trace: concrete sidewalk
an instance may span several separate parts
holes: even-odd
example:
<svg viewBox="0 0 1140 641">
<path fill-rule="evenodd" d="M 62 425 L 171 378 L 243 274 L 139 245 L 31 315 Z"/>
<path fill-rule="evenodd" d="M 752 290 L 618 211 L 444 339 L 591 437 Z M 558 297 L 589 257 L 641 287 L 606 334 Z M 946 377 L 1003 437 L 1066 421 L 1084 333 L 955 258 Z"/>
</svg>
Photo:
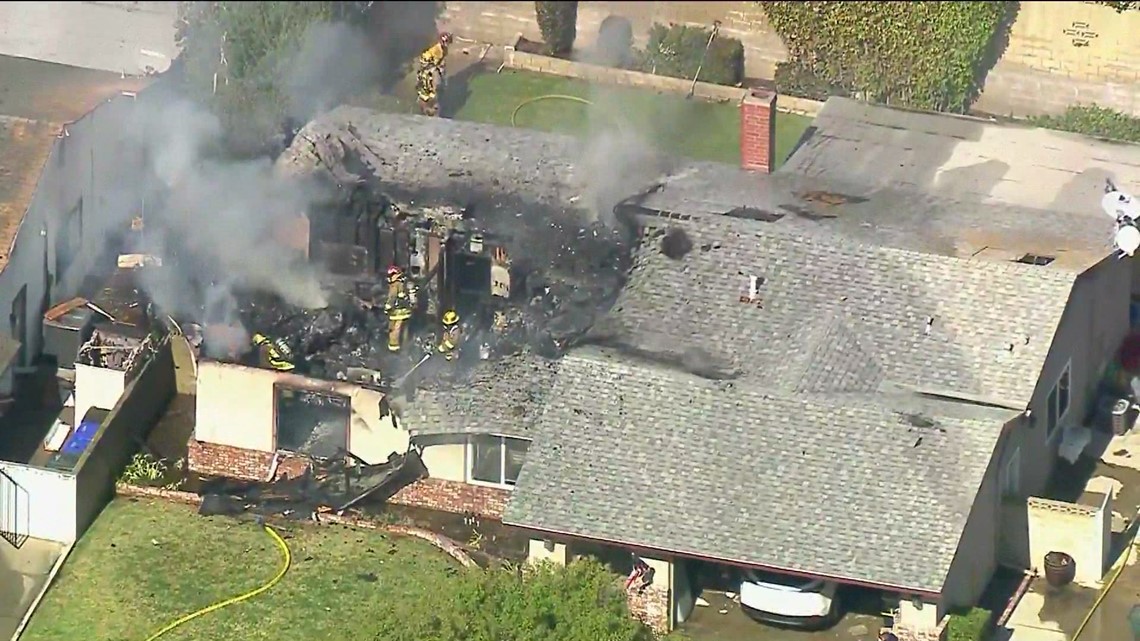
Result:
<svg viewBox="0 0 1140 641">
<path fill-rule="evenodd" d="M 5 541 L 0 541 L 0 640 L 6 640 L 12 637 L 28 609 L 44 589 L 52 569 L 66 546 L 59 543 L 37 539 L 27 539 L 18 550 Z"/>
</svg>

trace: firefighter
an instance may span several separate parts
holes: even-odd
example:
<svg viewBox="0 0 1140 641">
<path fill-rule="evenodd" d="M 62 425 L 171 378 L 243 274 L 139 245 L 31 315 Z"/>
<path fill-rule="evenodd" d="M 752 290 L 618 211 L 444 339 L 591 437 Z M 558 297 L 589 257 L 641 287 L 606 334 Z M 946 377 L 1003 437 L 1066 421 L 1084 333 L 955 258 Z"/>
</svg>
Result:
<svg viewBox="0 0 1140 641">
<path fill-rule="evenodd" d="M 259 349 L 261 358 L 273 369 L 279 371 L 291 371 L 295 369 L 295 365 L 292 361 L 292 351 L 284 341 L 280 339 L 272 340 L 259 333 L 255 333 L 252 338 L 253 344 Z"/>
<path fill-rule="evenodd" d="M 429 68 L 437 68 L 441 75 L 445 75 L 445 71 L 446 59 L 449 47 L 453 39 L 452 35 L 448 32 L 441 32 L 438 36 L 437 41 L 421 53 L 419 59 L 419 69 L 422 71 Z"/>
<path fill-rule="evenodd" d="M 442 81 L 442 72 L 436 67 L 421 70 L 417 75 L 417 96 L 420 113 L 425 116 L 434 117 L 439 115 L 439 87 Z"/>
<path fill-rule="evenodd" d="M 458 356 L 458 351 L 460 339 L 459 315 L 453 310 L 447 310 L 442 317 L 442 323 L 443 327 L 438 348 L 439 353 L 443 354 L 447 361 L 455 360 Z"/>
<path fill-rule="evenodd" d="M 384 309 L 389 321 L 388 344 L 389 352 L 399 352 L 407 333 L 408 323 L 413 314 L 416 292 L 415 288 L 408 280 L 404 270 L 394 265 L 387 270 L 388 280 L 388 291 Z"/>
</svg>

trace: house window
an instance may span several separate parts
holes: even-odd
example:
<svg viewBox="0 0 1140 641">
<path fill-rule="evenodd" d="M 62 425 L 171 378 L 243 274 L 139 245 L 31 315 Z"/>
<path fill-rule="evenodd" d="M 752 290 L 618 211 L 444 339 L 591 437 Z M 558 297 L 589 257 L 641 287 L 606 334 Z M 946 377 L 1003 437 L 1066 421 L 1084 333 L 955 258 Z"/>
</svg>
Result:
<svg viewBox="0 0 1140 641">
<path fill-rule="evenodd" d="M 526 453 L 530 443 L 528 440 L 512 438 L 502 436 L 480 435 L 471 438 L 468 450 L 468 477 L 471 482 L 507 487 L 515 485 L 522 468 Z"/>
<path fill-rule="evenodd" d="M 1015 448 L 1007 460 L 1004 468 L 1000 476 L 1001 494 L 1003 498 L 1015 498 L 1020 496 L 1020 448 Z"/>
<path fill-rule="evenodd" d="M 1056 384 L 1050 392 L 1047 401 L 1047 437 L 1051 438 L 1056 432 L 1060 424 L 1065 418 L 1071 402 L 1071 364 L 1066 364 Z"/>
<path fill-rule="evenodd" d="M 275 387 L 276 450 L 301 453 L 320 459 L 332 459 L 348 450 L 348 437 L 351 411 L 349 397 L 288 387 L 279 385 Z"/>
</svg>

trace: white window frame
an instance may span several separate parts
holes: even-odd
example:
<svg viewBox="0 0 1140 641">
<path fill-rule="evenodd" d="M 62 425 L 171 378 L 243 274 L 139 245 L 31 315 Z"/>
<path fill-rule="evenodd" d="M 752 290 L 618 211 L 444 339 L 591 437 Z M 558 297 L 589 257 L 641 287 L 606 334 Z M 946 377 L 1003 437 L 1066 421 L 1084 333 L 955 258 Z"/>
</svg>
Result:
<svg viewBox="0 0 1140 641">
<path fill-rule="evenodd" d="M 514 488 L 515 484 L 505 482 L 507 449 L 506 444 L 508 440 L 522 441 L 526 443 L 528 452 L 533 440 L 500 434 L 479 434 L 469 436 L 465 448 L 464 477 L 468 484 L 493 488 L 510 490 Z M 474 479 L 472 469 L 475 457 L 475 439 L 491 437 L 500 439 L 499 446 L 500 456 L 499 469 L 501 482 L 497 483 Z"/>
<path fill-rule="evenodd" d="M 1020 497 L 1020 478 L 1021 464 L 1020 447 L 1016 446 L 1013 450 L 1004 465 L 1000 475 L 1000 484 L 1001 498 L 1016 498 Z"/>
<path fill-rule="evenodd" d="M 1046 400 L 1045 427 L 1047 442 L 1051 442 L 1063 431 L 1062 426 L 1072 406 L 1072 383 L 1071 360 L 1068 360 L 1051 388 Z M 1064 409 L 1061 406 L 1062 393 L 1061 381 L 1067 379 Z M 1050 409 L 1055 417 L 1052 425 L 1049 425 Z"/>
</svg>

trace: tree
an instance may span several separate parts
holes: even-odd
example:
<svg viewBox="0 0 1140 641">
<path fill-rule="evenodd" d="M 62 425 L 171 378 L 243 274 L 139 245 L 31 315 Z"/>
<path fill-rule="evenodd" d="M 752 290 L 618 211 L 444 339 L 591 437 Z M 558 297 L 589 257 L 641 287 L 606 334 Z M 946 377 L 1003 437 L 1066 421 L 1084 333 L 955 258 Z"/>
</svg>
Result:
<svg viewBox="0 0 1140 641">
<path fill-rule="evenodd" d="M 180 70 L 187 94 L 213 107 L 229 134 L 228 138 L 237 152 L 256 153 L 264 149 L 285 117 L 285 101 L 279 82 L 279 70 L 289 54 L 299 49 L 306 30 L 313 24 L 334 19 L 345 9 L 339 6 L 359 3 L 317 2 L 179 2 L 176 37 L 182 50 Z"/>
<path fill-rule="evenodd" d="M 535 1 L 537 21 L 544 40 L 550 50 L 551 55 L 561 56 L 570 53 L 576 38 L 577 2 L 557 1 Z"/>
</svg>

